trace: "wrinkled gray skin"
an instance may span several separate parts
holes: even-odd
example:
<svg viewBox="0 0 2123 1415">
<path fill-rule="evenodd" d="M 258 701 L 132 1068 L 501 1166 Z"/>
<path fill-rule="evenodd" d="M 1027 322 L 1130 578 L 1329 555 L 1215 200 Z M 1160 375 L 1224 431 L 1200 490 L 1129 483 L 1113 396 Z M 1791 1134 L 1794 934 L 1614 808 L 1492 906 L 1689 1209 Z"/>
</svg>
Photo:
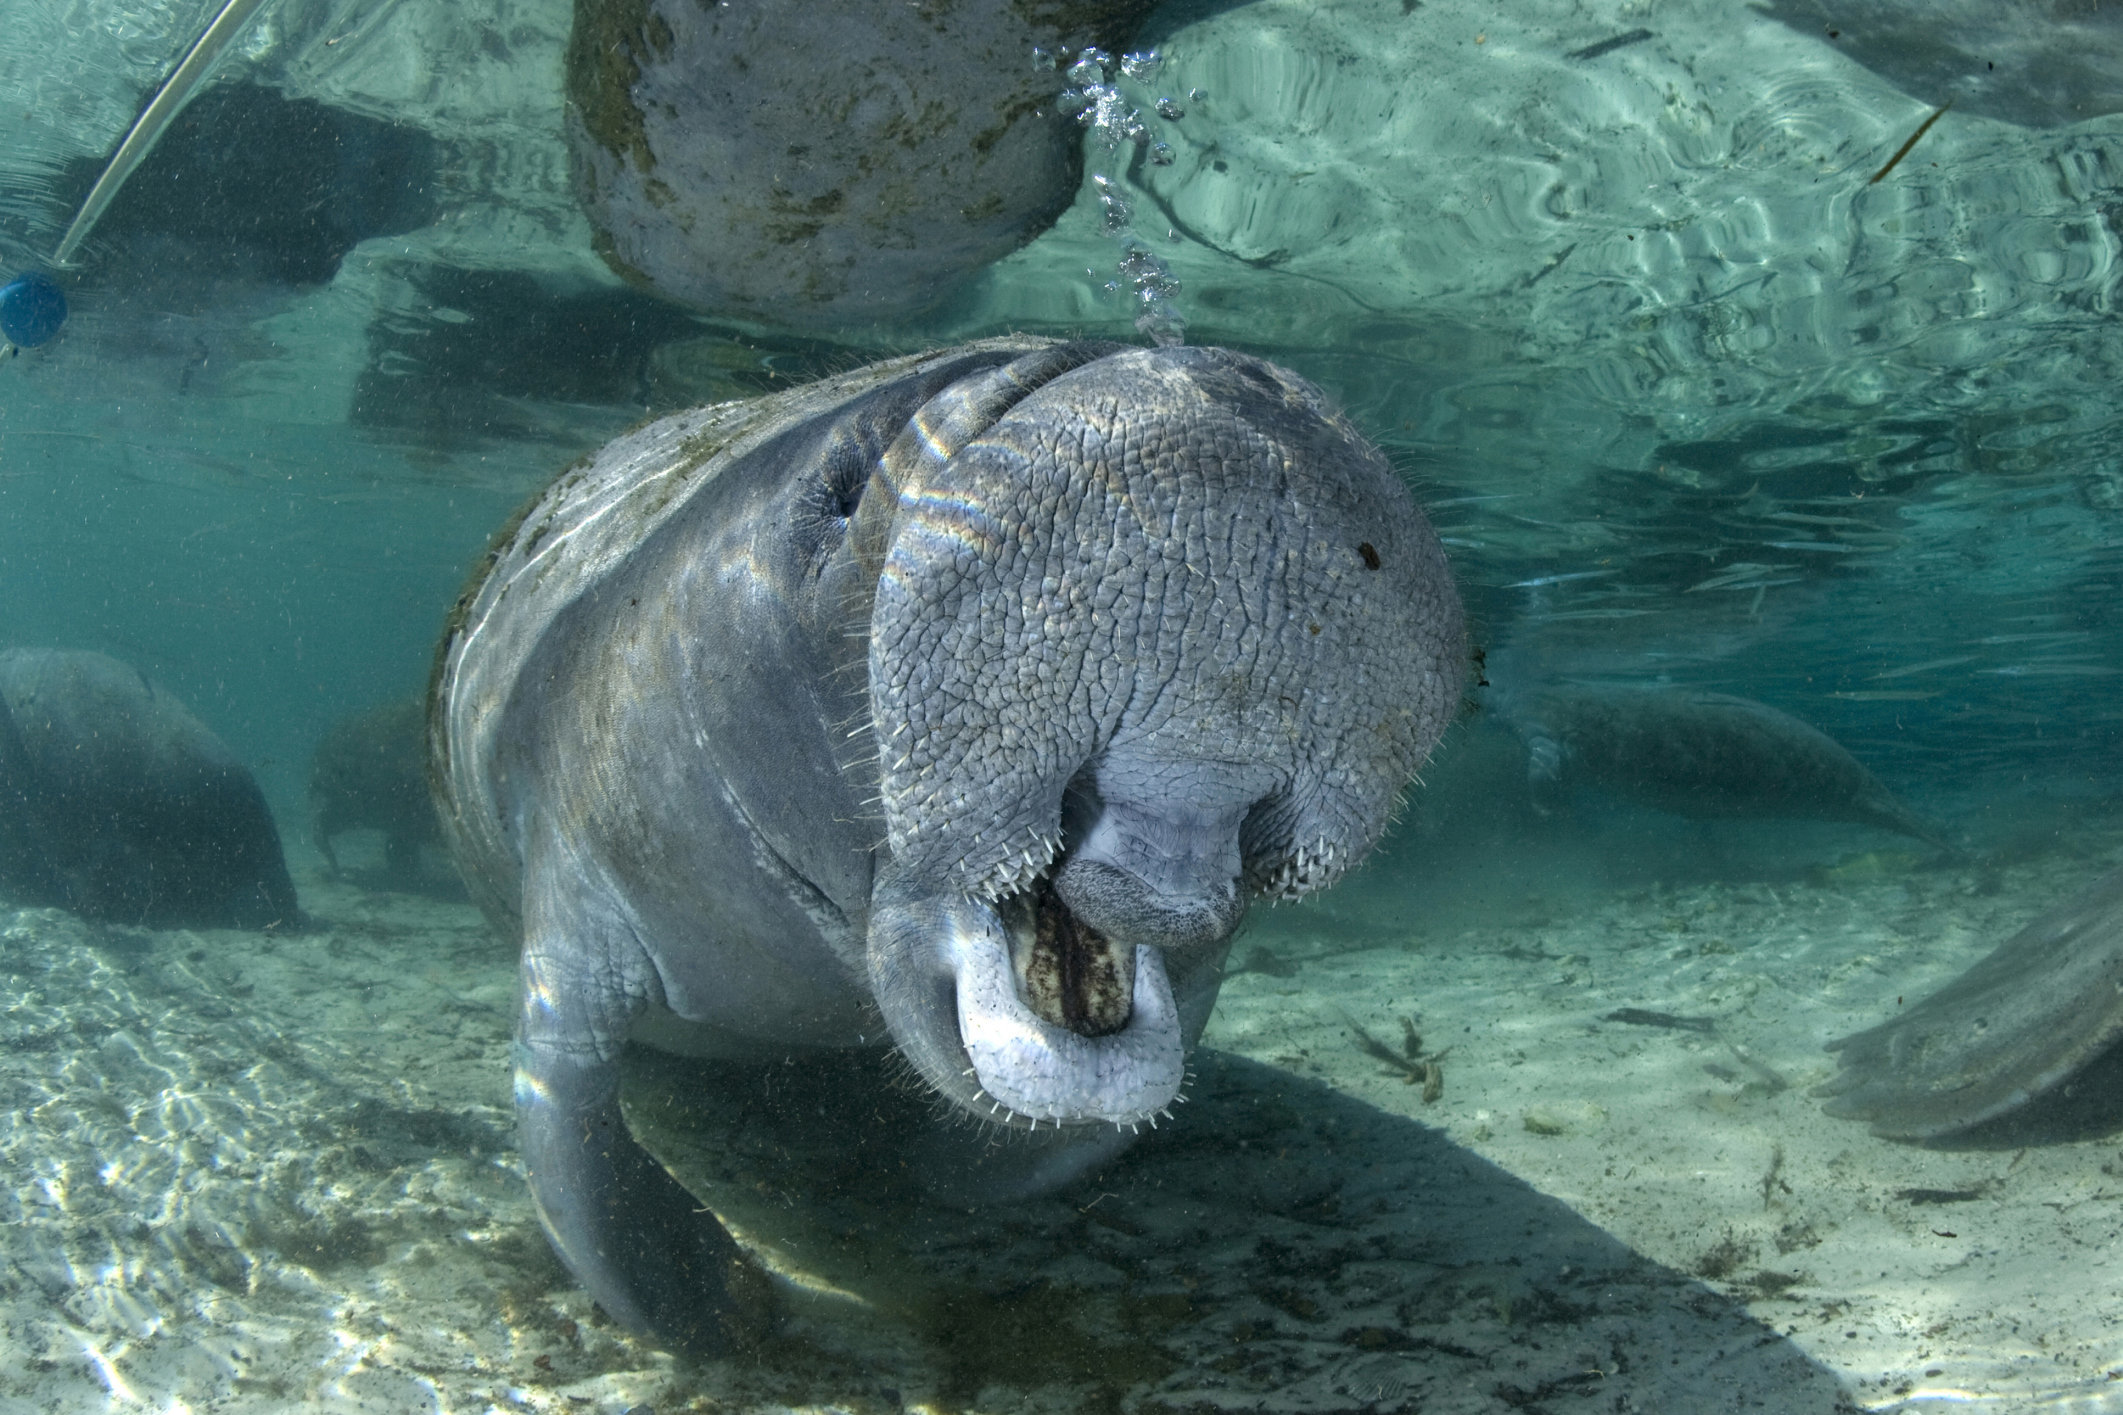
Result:
<svg viewBox="0 0 2123 1415">
<path fill-rule="evenodd" d="M 1829 1097 L 1828 1114 L 1868 1122 L 1877 1136 L 1943 1143 L 2067 1091 L 2113 1058 L 2123 1039 L 2123 870 L 2117 870 L 2038 917 L 1950 984 L 1879 1026 L 1833 1042 L 1842 1069 L 1814 1093 Z M 2112 1089 L 2089 1097 L 2102 1120 L 2123 1118 L 2123 1104 Z"/>
<path fill-rule="evenodd" d="M 1548 809 L 1571 788 L 1596 787 L 1654 807 L 1693 818 L 1776 817 L 1850 821 L 1904 834 L 1949 851 L 1956 849 L 1939 831 L 1903 806 L 1872 773 L 1823 732 L 1755 699 L 1692 689 L 1556 687 L 1503 698 L 1505 717 L 1527 744 L 1529 782 L 1537 807 Z"/>
<path fill-rule="evenodd" d="M 1261 360 L 1209 348 L 1136 349 L 1009 339 L 887 362 L 768 399 L 695 411 L 645 426 L 554 484 L 505 538 L 445 643 L 432 703 L 431 742 L 440 806 L 467 880 L 495 918 L 524 938 L 516 1081 L 521 1143 L 540 1215 L 563 1260 L 616 1319 L 682 1347 L 718 1349 L 738 1315 L 731 1241 L 627 1134 L 616 1099 L 619 1050 L 629 1035 L 720 1055 L 891 1044 L 947 1105 L 990 1128 L 941 1123 L 929 1147 L 942 1185 L 997 1195 L 1065 1182 L 1168 1108 L 1215 999 L 1227 944 L 1251 898 L 1320 889 L 1368 851 L 1460 698 L 1461 615 L 1438 541 L 1387 464 L 1307 384 Z M 998 1127 L 1030 1138 L 995 1149 Z"/>
</svg>

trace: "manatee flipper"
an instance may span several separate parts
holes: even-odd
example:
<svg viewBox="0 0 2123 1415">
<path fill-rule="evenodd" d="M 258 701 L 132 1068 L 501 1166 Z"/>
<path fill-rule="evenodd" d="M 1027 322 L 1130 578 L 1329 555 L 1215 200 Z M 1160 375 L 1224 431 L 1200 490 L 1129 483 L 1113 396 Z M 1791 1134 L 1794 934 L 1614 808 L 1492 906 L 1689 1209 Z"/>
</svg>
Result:
<svg viewBox="0 0 2123 1415">
<path fill-rule="evenodd" d="M 519 1143 L 539 1221 L 564 1264 L 614 1320 L 676 1349 L 711 1357 L 748 1344 L 764 1325 L 765 1289 L 719 1222 L 631 1137 L 619 1104 L 620 1055 L 627 1026 L 645 1010 L 645 963 L 616 910 L 597 920 L 576 901 L 559 901 L 557 886 L 527 900 L 514 1088 Z M 557 871 L 533 871 L 529 879 L 565 882 Z"/>
<path fill-rule="evenodd" d="M 2118 870 L 2029 924 L 1951 983 L 1889 1022 L 1830 1043 L 1843 1069 L 1814 1092 L 1832 1098 L 1825 1108 L 1830 1115 L 1869 1122 L 1875 1135 L 1904 1140 L 1935 1140 L 1961 1133 L 2058 1091 L 2123 1041 L 2123 870 Z"/>
<path fill-rule="evenodd" d="M 1559 808 L 1565 789 L 1563 781 L 1564 751 L 1562 744 L 1544 726 L 1530 725 L 1525 738 L 1527 757 L 1527 780 L 1530 800 L 1536 813 L 1541 816 L 1551 815 Z"/>
</svg>

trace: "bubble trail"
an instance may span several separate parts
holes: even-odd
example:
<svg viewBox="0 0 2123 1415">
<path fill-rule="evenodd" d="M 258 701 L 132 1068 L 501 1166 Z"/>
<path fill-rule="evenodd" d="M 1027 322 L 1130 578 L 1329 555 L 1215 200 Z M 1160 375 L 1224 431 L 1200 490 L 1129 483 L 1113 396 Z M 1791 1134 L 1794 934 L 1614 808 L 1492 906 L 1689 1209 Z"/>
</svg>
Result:
<svg viewBox="0 0 2123 1415">
<path fill-rule="evenodd" d="M 1104 287 L 1115 294 L 1125 292 L 1136 310 L 1135 328 L 1160 346 L 1182 344 L 1186 322 L 1174 304 L 1182 284 L 1133 227 L 1134 210 L 1115 175 L 1122 149 L 1141 150 L 1151 165 L 1170 166 L 1175 158 L 1171 145 L 1158 140 L 1121 84 L 1149 86 L 1163 65 L 1157 51 L 1128 52 L 1118 59 L 1093 45 L 1081 50 L 1065 70 L 1069 85 L 1060 95 L 1059 108 L 1091 132 L 1102 159 L 1089 177 L 1099 202 L 1102 229 L 1118 243 L 1117 277 Z M 1159 120 L 1175 122 L 1184 117 L 1187 109 L 1174 97 L 1159 95 L 1149 107 Z M 1060 67 L 1060 56 L 1035 48 L 1034 65 L 1049 69 Z M 1203 96 L 1196 89 L 1188 96 L 1197 103 Z"/>
</svg>

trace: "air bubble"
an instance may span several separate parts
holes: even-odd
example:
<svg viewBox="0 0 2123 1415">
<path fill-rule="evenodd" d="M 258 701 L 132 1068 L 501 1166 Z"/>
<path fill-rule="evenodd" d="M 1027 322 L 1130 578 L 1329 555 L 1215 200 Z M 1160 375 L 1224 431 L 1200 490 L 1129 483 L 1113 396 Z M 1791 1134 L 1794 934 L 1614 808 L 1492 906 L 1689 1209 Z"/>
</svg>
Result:
<svg viewBox="0 0 2123 1415">
<path fill-rule="evenodd" d="M 1129 106 L 1119 91 L 1109 85 L 1087 91 L 1094 103 L 1078 115 L 1079 122 L 1094 129 L 1109 153 L 1115 150 L 1124 142 L 1137 142 L 1148 135 L 1137 111 Z"/>
<path fill-rule="evenodd" d="M 1171 303 L 1181 290 L 1181 284 L 1162 260 L 1137 240 L 1130 238 L 1125 242 L 1119 268 L 1122 280 L 1133 292 L 1139 311 L 1134 327 L 1160 346 L 1172 346 L 1183 342 L 1185 322 Z"/>
<path fill-rule="evenodd" d="M 1106 82 L 1111 61 L 1110 56 L 1095 47 L 1087 47 L 1067 72 L 1067 77 L 1071 83 L 1087 86 L 1101 85 Z"/>
<path fill-rule="evenodd" d="M 1109 295 L 1129 299 L 1136 309 L 1135 328 L 1161 347 L 1182 343 L 1186 323 L 1172 305 L 1181 288 L 1179 281 L 1133 230 L 1134 207 L 1111 172 L 1111 159 L 1126 144 L 1142 152 L 1152 167 L 1172 167 L 1176 155 L 1171 143 L 1155 140 L 1141 112 L 1122 91 L 1121 82 L 1145 85 L 1160 71 L 1163 60 L 1156 51 L 1129 52 L 1116 64 L 1111 55 L 1087 46 L 1066 69 L 1067 87 L 1057 98 L 1058 109 L 1094 134 L 1107 159 L 1106 170 L 1093 170 L 1090 179 L 1099 205 L 1102 230 L 1119 242 L 1118 278 L 1106 281 L 1103 288 Z M 1175 122 L 1185 117 L 1187 109 L 1170 95 L 1150 99 L 1137 89 L 1161 120 Z M 1041 68 L 1056 68 L 1059 61 L 1045 49 L 1034 49 L 1034 64 Z M 1197 103 L 1205 96 L 1200 89 L 1192 89 L 1189 97 Z M 1168 225 L 1167 240 L 1178 241 L 1178 232 Z"/>
<path fill-rule="evenodd" d="M 1162 63 L 1161 55 L 1155 50 L 1129 53 L 1123 56 L 1120 67 L 1123 76 L 1138 82 L 1147 82 L 1157 73 Z"/>
<path fill-rule="evenodd" d="M 1133 215 L 1133 208 L 1106 174 L 1094 174 L 1091 180 L 1097 192 L 1103 215 L 1104 230 L 1109 234 L 1119 235 L 1125 232 Z"/>
</svg>

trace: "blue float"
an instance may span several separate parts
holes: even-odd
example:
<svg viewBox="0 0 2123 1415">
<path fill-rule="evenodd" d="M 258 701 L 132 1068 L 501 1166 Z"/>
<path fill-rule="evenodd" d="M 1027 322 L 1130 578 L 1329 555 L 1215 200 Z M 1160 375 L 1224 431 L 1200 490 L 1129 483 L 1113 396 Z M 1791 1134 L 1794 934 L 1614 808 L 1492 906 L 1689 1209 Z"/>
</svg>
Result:
<svg viewBox="0 0 2123 1415">
<path fill-rule="evenodd" d="M 68 315 L 67 301 L 60 287 L 43 274 L 32 272 L 18 277 L 0 288 L 0 332 L 10 344 L 22 347 L 36 347 L 50 340 L 63 325 Z"/>
</svg>

